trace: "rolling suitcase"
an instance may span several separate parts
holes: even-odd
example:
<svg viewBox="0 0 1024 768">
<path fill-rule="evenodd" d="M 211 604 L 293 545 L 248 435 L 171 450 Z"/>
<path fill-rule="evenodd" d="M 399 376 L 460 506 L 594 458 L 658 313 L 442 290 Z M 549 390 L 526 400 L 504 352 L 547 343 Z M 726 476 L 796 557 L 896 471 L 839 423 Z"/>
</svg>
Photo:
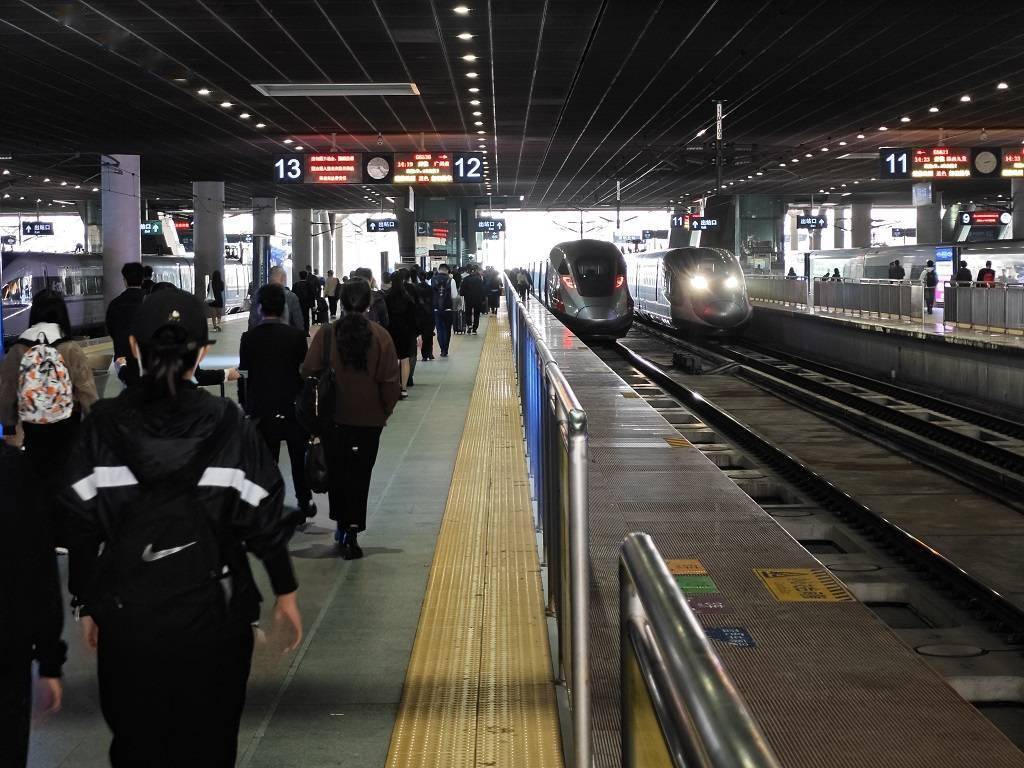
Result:
<svg viewBox="0 0 1024 768">
<path fill-rule="evenodd" d="M 317 297 L 315 306 L 313 322 L 316 324 L 326 324 L 329 320 L 329 309 L 328 304 L 325 298 Z"/>
<path fill-rule="evenodd" d="M 466 330 L 465 307 L 465 300 L 461 297 L 453 297 L 453 332 L 456 334 L 465 334 Z"/>
</svg>

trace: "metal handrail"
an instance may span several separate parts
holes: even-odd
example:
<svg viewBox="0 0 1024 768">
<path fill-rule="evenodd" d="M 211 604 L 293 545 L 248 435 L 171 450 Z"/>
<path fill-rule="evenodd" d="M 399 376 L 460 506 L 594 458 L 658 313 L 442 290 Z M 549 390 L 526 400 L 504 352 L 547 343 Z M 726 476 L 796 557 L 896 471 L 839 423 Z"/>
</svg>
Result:
<svg viewBox="0 0 1024 768">
<path fill-rule="evenodd" d="M 558 641 L 558 676 L 567 688 L 571 717 L 572 749 L 568 764 L 576 768 L 591 768 L 591 698 L 589 668 L 589 611 L 588 428 L 587 415 L 506 274 L 504 282 L 522 409 L 525 441 L 531 484 L 543 534 L 544 556 L 547 572 L 547 611 L 555 618 Z M 568 584 L 563 583 L 562 573 L 568 573 Z"/>
<path fill-rule="evenodd" d="M 974 281 L 947 281 L 944 285 L 945 310 L 944 321 L 962 327 L 990 331 L 1024 333 L 1024 285 L 1017 283 L 981 283 Z"/>
<path fill-rule="evenodd" d="M 620 557 L 620 650 L 624 677 L 630 648 L 635 651 L 670 759 L 677 768 L 778 768 L 780 764 L 707 639 L 705 632 L 688 606 L 649 534 L 631 533 L 622 542 Z M 623 752 L 626 756 L 631 736 L 626 715 L 630 701 L 622 701 Z M 623 683 L 620 696 L 627 697 L 627 686 Z"/>
</svg>

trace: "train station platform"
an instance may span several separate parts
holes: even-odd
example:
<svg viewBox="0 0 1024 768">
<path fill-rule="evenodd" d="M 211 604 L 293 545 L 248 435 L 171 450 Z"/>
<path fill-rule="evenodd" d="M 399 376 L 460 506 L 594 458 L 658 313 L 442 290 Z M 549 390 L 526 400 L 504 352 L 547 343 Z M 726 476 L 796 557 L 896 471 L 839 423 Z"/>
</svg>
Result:
<svg viewBox="0 0 1024 768">
<path fill-rule="evenodd" d="M 488 317 L 479 336 L 454 336 L 450 358 L 418 363 L 409 399 L 400 402 L 384 431 L 370 495 L 368 528 L 360 538 L 366 557 L 348 563 L 336 557 L 326 496 L 316 496 L 318 516 L 291 541 L 306 635 L 297 652 L 282 657 L 266 604 L 239 741 L 239 768 L 480 765 L 487 754 L 491 765 L 560 766 L 558 727 L 539 576 L 506 319 Z M 94 656 L 84 649 L 69 615 L 65 633 L 70 649 L 63 711 L 33 730 L 31 768 L 99 768 L 108 764 L 109 733 L 99 711 Z M 207 365 L 211 368 L 233 364 L 245 322 L 241 316 L 227 321 Z M 280 457 L 287 488 L 286 505 L 295 503 L 285 450 Z M 264 596 L 272 594 L 259 564 L 253 568 Z M 103 385 L 108 396 L 116 393 L 118 384 L 109 375 Z"/>
</svg>

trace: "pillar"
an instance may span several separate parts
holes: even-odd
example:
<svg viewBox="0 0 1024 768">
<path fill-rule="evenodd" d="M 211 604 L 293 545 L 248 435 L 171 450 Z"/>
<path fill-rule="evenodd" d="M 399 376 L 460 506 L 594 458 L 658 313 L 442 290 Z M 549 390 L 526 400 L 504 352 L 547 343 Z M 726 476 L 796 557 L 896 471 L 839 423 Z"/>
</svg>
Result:
<svg viewBox="0 0 1024 768">
<path fill-rule="evenodd" d="M 141 260 L 140 156 L 136 155 L 102 155 L 101 160 L 101 182 L 104 300 L 106 304 L 123 291 L 124 286 L 120 273 L 124 264 Z"/>
<path fill-rule="evenodd" d="M 838 249 L 845 248 L 845 228 L 841 226 L 843 214 L 842 210 L 848 211 L 848 209 L 841 209 L 837 207 L 833 209 L 834 217 L 832 224 L 832 247 Z"/>
<path fill-rule="evenodd" d="M 308 209 L 292 209 L 292 251 L 293 273 L 291 277 L 293 282 L 298 279 L 298 272 L 306 269 L 308 265 L 312 264 L 312 212 Z"/>
<path fill-rule="evenodd" d="M 344 261 L 344 223 L 346 219 L 345 214 L 332 214 L 333 218 L 334 254 L 334 270 L 336 275 L 339 279 L 348 273 Z"/>
<path fill-rule="evenodd" d="M 193 197 L 194 219 L 193 223 L 194 277 L 194 294 L 205 301 L 209 276 L 216 270 L 224 274 L 224 182 L 214 181 L 193 182 Z"/>
<path fill-rule="evenodd" d="M 416 241 L 414 204 L 412 196 L 406 193 L 411 192 L 411 188 L 403 188 L 395 198 L 394 210 L 397 221 L 397 229 L 399 252 L 399 262 L 410 265 L 415 263 L 415 245 Z"/>
<path fill-rule="evenodd" d="M 800 250 L 799 243 L 799 234 L 800 230 L 797 226 L 797 211 L 790 211 L 787 216 L 789 231 L 790 246 L 791 250 Z"/>
<path fill-rule="evenodd" d="M 871 205 L 869 202 L 859 203 L 855 202 L 851 207 L 851 213 L 850 217 L 851 225 L 851 246 L 857 248 L 870 247 L 871 243 Z"/>
<path fill-rule="evenodd" d="M 822 229 L 809 229 L 810 241 L 810 250 L 814 251 L 822 249 Z M 805 209 L 804 215 L 808 216 L 813 215 L 825 215 L 827 209 L 820 208 L 816 211 L 809 209 Z"/>
<path fill-rule="evenodd" d="M 1011 192 L 1012 212 L 1011 235 L 1012 239 L 1024 239 L 1024 179 L 1015 179 L 1011 179 Z"/>
<path fill-rule="evenodd" d="M 321 211 L 320 216 L 320 253 L 321 257 L 320 270 L 321 276 L 326 276 L 326 271 L 334 269 L 333 244 L 333 228 L 332 223 L 335 216 L 327 211 Z"/>
<path fill-rule="evenodd" d="M 270 252 L 270 237 L 276 234 L 275 216 L 276 212 L 276 197 L 252 198 L 253 230 L 253 277 L 254 285 L 258 287 L 267 284 L 271 267 Z"/>
<path fill-rule="evenodd" d="M 102 253 L 102 221 L 100 201 L 93 199 L 77 201 L 77 208 L 82 219 L 85 233 L 83 244 L 87 253 Z"/>
<path fill-rule="evenodd" d="M 941 242 L 941 206 L 935 202 L 925 205 L 916 206 L 917 244 L 936 244 Z"/>
</svg>

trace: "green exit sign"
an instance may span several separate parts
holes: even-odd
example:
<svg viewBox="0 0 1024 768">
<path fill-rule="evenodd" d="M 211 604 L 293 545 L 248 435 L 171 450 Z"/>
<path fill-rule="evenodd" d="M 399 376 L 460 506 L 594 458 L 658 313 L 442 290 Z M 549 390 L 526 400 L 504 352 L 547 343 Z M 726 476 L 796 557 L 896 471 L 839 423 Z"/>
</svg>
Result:
<svg viewBox="0 0 1024 768">
<path fill-rule="evenodd" d="M 158 235 L 162 234 L 162 226 L 160 221 L 147 221 L 141 223 L 141 233 L 147 235 Z"/>
</svg>

